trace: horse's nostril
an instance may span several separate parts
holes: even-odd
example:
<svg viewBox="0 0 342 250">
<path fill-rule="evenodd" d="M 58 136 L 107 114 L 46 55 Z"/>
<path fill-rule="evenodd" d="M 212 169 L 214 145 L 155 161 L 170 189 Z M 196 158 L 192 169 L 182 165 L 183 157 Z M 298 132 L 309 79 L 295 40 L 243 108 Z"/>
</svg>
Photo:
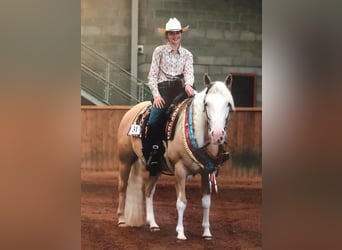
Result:
<svg viewBox="0 0 342 250">
<path fill-rule="evenodd" d="M 220 141 L 224 140 L 223 139 L 223 137 L 220 137 Z"/>
</svg>

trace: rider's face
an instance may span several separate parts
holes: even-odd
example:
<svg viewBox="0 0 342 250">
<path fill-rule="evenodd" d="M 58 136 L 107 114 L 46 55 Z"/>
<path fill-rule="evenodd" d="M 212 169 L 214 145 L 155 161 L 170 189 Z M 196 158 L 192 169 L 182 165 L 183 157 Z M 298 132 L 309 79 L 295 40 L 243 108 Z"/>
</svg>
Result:
<svg viewBox="0 0 342 250">
<path fill-rule="evenodd" d="M 174 45 L 179 45 L 180 42 L 182 37 L 182 32 L 180 31 L 168 31 L 167 33 L 167 37 L 169 42 Z"/>
</svg>

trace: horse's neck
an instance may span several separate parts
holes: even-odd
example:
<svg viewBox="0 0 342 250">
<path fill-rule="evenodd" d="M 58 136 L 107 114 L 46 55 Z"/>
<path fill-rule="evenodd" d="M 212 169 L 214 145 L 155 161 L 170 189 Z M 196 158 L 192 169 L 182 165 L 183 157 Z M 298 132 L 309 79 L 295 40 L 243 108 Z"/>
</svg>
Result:
<svg viewBox="0 0 342 250">
<path fill-rule="evenodd" d="M 208 132 L 207 118 L 204 109 L 204 102 L 205 94 L 204 92 L 200 92 L 200 93 L 196 95 L 193 101 L 193 119 L 194 133 L 197 143 L 200 148 L 206 145 L 207 145 L 207 147 L 208 151 L 214 155 L 216 155 L 218 151 L 218 146 L 210 143 L 210 139 Z M 210 144 L 208 145 L 209 142 Z"/>
</svg>

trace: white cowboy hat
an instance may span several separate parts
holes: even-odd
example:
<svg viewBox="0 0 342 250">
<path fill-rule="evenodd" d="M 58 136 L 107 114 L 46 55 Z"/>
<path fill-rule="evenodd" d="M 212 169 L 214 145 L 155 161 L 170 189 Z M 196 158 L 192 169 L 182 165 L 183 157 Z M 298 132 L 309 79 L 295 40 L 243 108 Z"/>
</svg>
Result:
<svg viewBox="0 0 342 250">
<path fill-rule="evenodd" d="M 168 22 L 166 23 L 165 28 L 158 28 L 158 30 L 161 34 L 165 34 L 168 31 L 180 31 L 185 32 L 189 29 L 189 25 L 183 28 L 181 27 L 181 23 L 179 22 L 177 18 L 170 18 Z"/>
</svg>

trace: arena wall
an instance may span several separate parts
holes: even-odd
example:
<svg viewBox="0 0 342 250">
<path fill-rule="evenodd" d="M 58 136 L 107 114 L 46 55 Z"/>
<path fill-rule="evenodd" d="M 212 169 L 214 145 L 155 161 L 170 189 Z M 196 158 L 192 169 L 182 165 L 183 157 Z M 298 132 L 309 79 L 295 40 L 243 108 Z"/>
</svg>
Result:
<svg viewBox="0 0 342 250">
<path fill-rule="evenodd" d="M 84 170 L 98 171 L 117 170 L 118 157 L 117 152 L 117 133 L 120 121 L 123 116 L 131 106 L 81 106 L 81 168 Z M 235 112 L 231 114 L 228 126 L 228 142 L 227 149 L 231 154 L 231 160 L 226 163 L 233 166 L 239 164 L 245 165 L 258 164 L 258 161 L 261 161 L 262 148 L 262 112 L 261 108 L 238 108 Z M 247 159 L 251 162 L 242 161 Z"/>
</svg>

